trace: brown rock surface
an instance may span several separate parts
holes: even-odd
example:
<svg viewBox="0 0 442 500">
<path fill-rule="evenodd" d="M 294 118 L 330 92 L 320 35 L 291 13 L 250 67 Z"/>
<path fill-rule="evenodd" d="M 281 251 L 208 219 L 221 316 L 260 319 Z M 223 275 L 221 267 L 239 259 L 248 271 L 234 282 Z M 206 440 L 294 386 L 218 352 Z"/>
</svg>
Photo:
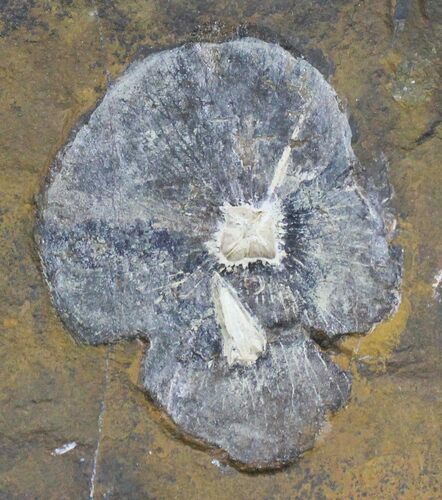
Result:
<svg viewBox="0 0 442 500">
<path fill-rule="evenodd" d="M 438 19 L 423 17 L 415 4 L 403 31 L 393 38 L 390 2 L 341 2 L 323 6 L 314 2 L 301 2 L 295 7 L 285 0 L 265 4 L 246 0 L 242 2 L 158 2 L 138 1 L 90 4 L 86 2 L 34 3 L 25 22 L 16 24 L 0 37 L 0 71 L 2 83 L 0 99 L 0 215 L 1 221 L 0 264 L 1 419 L 0 490 L 4 498 L 88 498 L 93 477 L 95 498 L 144 498 L 148 497 L 239 498 L 343 498 L 367 496 L 374 498 L 437 498 L 440 490 L 440 339 L 441 305 L 433 295 L 433 283 L 442 266 L 440 167 L 440 130 L 436 99 Z M 383 151 L 389 161 L 400 228 L 399 243 L 405 248 L 405 278 L 403 303 L 397 315 L 362 340 L 356 338 L 346 341 L 335 358 L 354 373 L 353 405 L 332 420 L 333 434 L 298 464 L 274 475 L 251 476 L 220 466 L 205 453 L 184 445 L 172 432 L 165 432 L 159 416 L 137 388 L 138 363 L 144 348 L 138 342 L 109 348 L 77 346 L 71 341 L 53 311 L 38 266 L 32 236 L 34 221 L 33 199 L 53 157 L 80 116 L 93 107 L 107 85 L 106 79 L 120 74 L 139 46 L 163 46 L 201 37 L 215 38 L 245 23 L 260 25 L 300 48 L 323 72 L 335 69 L 331 80 L 339 95 L 344 96 L 360 133 L 354 149 L 363 162 L 375 151 Z M 407 99 L 396 100 L 404 71 L 419 93 L 400 91 Z M 54 449 L 75 440 L 77 448 L 61 456 L 50 455 Z"/>
</svg>

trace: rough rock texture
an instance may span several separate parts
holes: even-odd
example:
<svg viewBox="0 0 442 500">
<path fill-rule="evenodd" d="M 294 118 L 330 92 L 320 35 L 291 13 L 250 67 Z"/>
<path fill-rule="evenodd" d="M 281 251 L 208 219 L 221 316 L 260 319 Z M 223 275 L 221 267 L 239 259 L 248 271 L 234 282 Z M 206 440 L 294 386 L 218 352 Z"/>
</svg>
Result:
<svg viewBox="0 0 442 500">
<path fill-rule="evenodd" d="M 151 340 L 143 366 L 142 379 L 147 392 L 186 433 L 224 449 L 233 460 L 260 467 L 288 462 L 311 447 L 329 411 L 337 410 L 347 402 L 351 386 L 349 376 L 335 365 L 310 337 L 331 339 L 347 333 L 366 332 L 398 306 L 399 252 L 390 247 L 380 203 L 369 198 L 351 176 L 356 161 L 350 145 L 351 131 L 332 88 L 311 65 L 276 46 L 250 38 L 221 44 L 196 44 L 158 53 L 132 65 L 108 92 L 101 103 L 59 154 L 41 198 L 37 234 L 44 270 L 58 311 L 77 340 L 95 344 L 138 336 Z M 216 238 L 224 219 L 225 207 L 260 206 L 278 207 L 279 259 L 228 265 L 216 252 Z M 234 299 L 266 335 L 265 348 L 253 363 L 229 363 L 222 347 L 233 327 L 226 326 L 215 307 L 213 279 L 216 275 L 234 294 Z"/>
</svg>

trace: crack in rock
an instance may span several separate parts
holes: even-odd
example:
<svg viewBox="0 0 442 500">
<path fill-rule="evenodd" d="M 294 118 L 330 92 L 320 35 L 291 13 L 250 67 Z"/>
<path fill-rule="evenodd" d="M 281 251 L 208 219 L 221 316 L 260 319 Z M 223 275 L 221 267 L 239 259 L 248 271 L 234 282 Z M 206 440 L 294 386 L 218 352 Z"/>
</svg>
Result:
<svg viewBox="0 0 442 500">
<path fill-rule="evenodd" d="M 187 435 L 224 449 L 232 460 L 250 467 L 274 467 L 290 462 L 312 447 L 328 416 L 349 402 L 351 378 L 321 350 L 310 332 L 321 332 L 322 341 L 351 333 L 364 333 L 397 309 L 401 271 L 401 252 L 389 244 L 391 238 L 382 209 L 356 182 L 353 171 L 357 161 L 351 147 L 351 130 L 333 89 L 312 65 L 275 45 L 247 38 L 219 44 L 192 44 L 154 54 L 133 64 L 110 88 L 104 98 L 59 153 L 40 198 L 36 235 L 43 267 L 56 309 L 76 339 L 91 344 L 108 343 L 137 336 L 148 338 L 151 344 L 142 364 L 141 380 L 147 393 Z"/>
</svg>

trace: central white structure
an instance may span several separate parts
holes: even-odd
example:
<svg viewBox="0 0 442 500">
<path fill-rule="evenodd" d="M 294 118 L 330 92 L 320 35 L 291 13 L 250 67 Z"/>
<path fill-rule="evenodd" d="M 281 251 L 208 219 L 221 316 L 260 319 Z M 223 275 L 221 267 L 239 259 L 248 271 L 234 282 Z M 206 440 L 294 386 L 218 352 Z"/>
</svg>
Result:
<svg viewBox="0 0 442 500">
<path fill-rule="evenodd" d="M 217 257 L 218 261 L 228 268 L 235 266 L 247 267 L 250 263 L 258 261 L 270 264 L 278 264 L 284 255 L 282 248 L 283 225 L 281 213 L 278 203 L 267 201 L 259 207 L 255 207 L 249 204 L 244 204 L 237 206 L 226 205 L 221 208 L 224 217 L 213 240 L 207 243 L 208 250 Z"/>
</svg>

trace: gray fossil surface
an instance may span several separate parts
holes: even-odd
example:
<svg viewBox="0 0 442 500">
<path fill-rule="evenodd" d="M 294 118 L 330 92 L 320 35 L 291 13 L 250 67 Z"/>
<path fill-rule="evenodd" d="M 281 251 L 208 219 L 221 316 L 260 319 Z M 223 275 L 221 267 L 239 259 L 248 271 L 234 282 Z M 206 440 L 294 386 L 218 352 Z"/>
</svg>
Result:
<svg viewBox="0 0 442 500">
<path fill-rule="evenodd" d="M 254 467 L 276 466 L 288 462 L 311 448 L 329 413 L 343 407 L 349 399 L 351 379 L 315 341 L 319 338 L 331 341 L 347 333 L 365 333 L 397 308 L 399 300 L 400 252 L 392 247 L 381 200 L 359 188 L 352 171 L 357 162 L 352 150 L 350 127 L 332 88 L 315 68 L 274 44 L 249 38 L 217 44 L 192 44 L 158 53 L 134 63 L 111 87 L 85 123 L 81 124 L 57 157 L 38 201 L 37 239 L 44 271 L 56 309 L 76 339 L 94 345 L 138 336 L 150 340 L 142 368 L 142 383 L 147 393 L 187 435 L 225 450 L 232 460 Z"/>
</svg>

